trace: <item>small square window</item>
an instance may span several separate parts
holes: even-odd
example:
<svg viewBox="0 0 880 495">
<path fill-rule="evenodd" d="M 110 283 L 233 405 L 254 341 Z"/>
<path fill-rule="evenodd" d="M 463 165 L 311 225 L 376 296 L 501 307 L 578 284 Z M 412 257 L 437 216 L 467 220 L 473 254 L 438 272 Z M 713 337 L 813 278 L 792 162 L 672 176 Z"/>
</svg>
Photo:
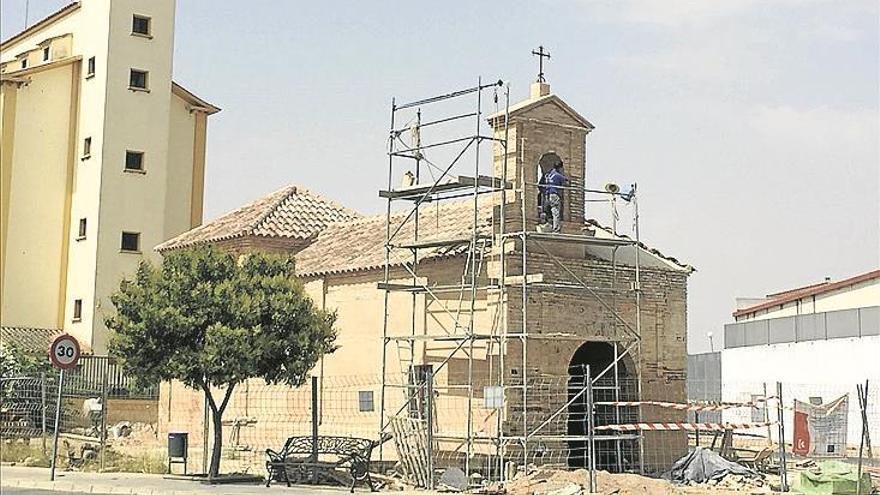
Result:
<svg viewBox="0 0 880 495">
<path fill-rule="evenodd" d="M 358 408 L 359 412 L 374 412 L 374 398 L 373 391 L 358 391 Z"/>
<path fill-rule="evenodd" d="M 88 219 L 84 218 L 79 219 L 78 230 L 77 240 L 81 240 L 86 238 L 87 228 L 87 220 Z"/>
<path fill-rule="evenodd" d="M 140 233 L 130 232 L 123 232 L 121 238 L 121 250 L 131 252 L 140 252 Z"/>
<path fill-rule="evenodd" d="M 96 61 L 94 56 L 88 58 L 87 63 L 87 68 L 86 77 L 91 77 L 95 75 L 96 65 Z"/>
<path fill-rule="evenodd" d="M 125 170 L 129 171 L 133 171 L 142 172 L 144 169 L 144 153 L 137 151 L 132 151 L 128 150 L 130 151 L 126 151 L 125 166 Z"/>
<path fill-rule="evenodd" d="M 45 61 L 49 61 L 50 59 L 50 48 L 51 47 L 48 46 L 44 47 L 42 53 L 43 57 L 42 60 Z"/>
<path fill-rule="evenodd" d="M 150 36 L 151 30 L 151 18 L 149 17 L 138 15 L 133 15 L 132 28 L 132 33 L 135 34 L 147 36 Z"/>
<path fill-rule="evenodd" d="M 20 65 L 21 69 L 24 69 L 28 67 L 28 62 L 27 58 L 25 58 L 21 60 Z"/>
<path fill-rule="evenodd" d="M 89 158 L 91 154 L 91 149 L 92 139 L 91 137 L 87 137 L 83 139 L 83 143 L 82 158 L 84 159 Z"/>
<path fill-rule="evenodd" d="M 130 72 L 130 80 L 129 87 L 135 89 L 148 89 L 148 72 L 143 70 L 131 69 Z"/>
<path fill-rule="evenodd" d="M 82 299 L 75 299 L 73 307 L 73 321 L 80 321 L 82 317 Z"/>
</svg>

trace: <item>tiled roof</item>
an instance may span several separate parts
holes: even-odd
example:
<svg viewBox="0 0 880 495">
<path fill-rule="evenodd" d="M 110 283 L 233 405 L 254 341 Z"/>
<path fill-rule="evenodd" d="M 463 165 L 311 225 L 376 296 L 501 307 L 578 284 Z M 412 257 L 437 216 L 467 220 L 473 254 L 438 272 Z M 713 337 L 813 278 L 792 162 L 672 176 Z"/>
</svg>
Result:
<svg viewBox="0 0 880 495">
<path fill-rule="evenodd" d="M 842 289 L 868 281 L 880 278 L 880 270 L 874 270 L 836 282 L 825 282 L 787 291 L 780 292 L 773 295 L 767 301 L 751 306 L 740 309 L 733 313 L 734 318 L 750 314 L 766 309 L 778 306 L 804 298 L 822 294 Z"/>
<path fill-rule="evenodd" d="M 219 217 L 167 241 L 156 247 L 158 252 L 247 236 L 254 236 L 303 240 L 310 238 L 333 222 L 346 221 L 361 217 L 358 213 L 297 186 L 291 185 Z"/>
<path fill-rule="evenodd" d="M 313 242 L 296 256 L 296 269 L 299 276 L 306 277 L 384 268 L 385 260 L 385 215 L 378 215 L 332 225 L 323 230 Z M 419 211 L 419 242 L 424 243 L 432 240 L 465 239 L 471 236 L 474 210 L 472 199 L 424 206 Z M 451 246 L 420 248 L 418 252 L 421 260 L 434 259 L 461 254 L 467 251 L 469 245 L 463 243 Z M 478 215 L 478 235 L 492 235 L 493 203 L 481 203 Z M 640 243 L 643 252 L 665 262 L 657 266 L 692 272 L 692 267 Z M 400 245 L 413 241 L 414 222 L 410 219 L 396 236 L 392 244 Z M 398 266 L 411 262 L 411 251 L 403 248 L 393 250 L 392 264 Z M 410 211 L 392 214 L 392 230 L 396 228 Z M 605 237 L 612 237 L 611 231 L 594 220 L 587 220 L 585 225 L 605 230 Z"/>
<path fill-rule="evenodd" d="M 296 256 L 296 268 L 298 276 L 315 276 L 325 274 L 350 272 L 382 268 L 385 263 L 386 216 L 383 214 L 328 226 L 318 236 L 315 241 Z M 474 218 L 473 200 L 424 205 L 419 211 L 419 242 L 463 238 L 471 235 Z M 430 247 L 418 249 L 420 260 L 456 255 L 466 251 L 466 243 L 453 246 Z M 491 234 L 493 205 L 487 202 L 481 205 L 478 216 L 478 233 Z M 391 243 L 398 245 L 413 241 L 414 223 L 410 218 Z M 391 259 L 395 266 L 411 261 L 411 251 L 407 249 L 395 249 L 396 259 Z M 392 214 L 392 229 L 396 228 L 408 214 L 409 210 Z"/>
<path fill-rule="evenodd" d="M 4 326 L 0 328 L 0 344 L 26 350 L 48 350 L 53 338 L 63 332 L 58 329 Z"/>
</svg>

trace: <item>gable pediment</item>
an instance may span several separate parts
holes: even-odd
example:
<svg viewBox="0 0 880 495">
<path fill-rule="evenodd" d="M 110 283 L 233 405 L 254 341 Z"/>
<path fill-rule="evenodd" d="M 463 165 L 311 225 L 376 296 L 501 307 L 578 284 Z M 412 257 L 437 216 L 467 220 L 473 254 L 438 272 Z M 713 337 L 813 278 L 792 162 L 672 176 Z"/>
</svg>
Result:
<svg viewBox="0 0 880 495">
<path fill-rule="evenodd" d="M 519 119 L 531 119 L 561 125 L 581 128 L 588 132 L 594 129 L 593 125 L 556 95 L 552 94 L 537 98 L 529 99 L 511 106 L 509 110 L 510 119 L 512 123 Z M 504 115 L 502 111 L 489 117 L 490 123 L 494 125 L 499 124 Z"/>
</svg>

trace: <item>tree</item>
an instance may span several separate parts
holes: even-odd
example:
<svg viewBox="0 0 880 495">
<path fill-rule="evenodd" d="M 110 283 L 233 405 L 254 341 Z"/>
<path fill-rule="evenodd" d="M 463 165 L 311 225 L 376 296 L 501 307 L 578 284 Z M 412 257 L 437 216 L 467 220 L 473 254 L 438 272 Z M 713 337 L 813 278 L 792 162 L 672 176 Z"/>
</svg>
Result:
<svg viewBox="0 0 880 495">
<path fill-rule="evenodd" d="M 0 342 L 0 377 L 5 378 L 26 375 L 34 375 L 44 372 L 51 372 L 52 368 L 50 364 L 46 350 L 41 351 L 33 349 L 23 348 L 7 342 Z"/>
<path fill-rule="evenodd" d="M 121 360 L 124 369 L 143 380 L 161 381 L 178 380 L 190 387 L 204 391 L 211 413 L 215 436 L 208 477 L 215 478 L 219 473 L 222 439 L 222 416 L 237 384 L 252 378 L 261 378 L 271 384 L 280 383 L 296 386 L 302 385 L 321 356 L 334 350 L 335 330 L 335 314 L 318 309 L 304 291 L 303 285 L 294 275 L 294 264 L 292 258 L 260 254 L 240 257 L 209 247 L 174 252 L 164 258 L 161 268 L 142 261 L 133 280 L 124 280 L 111 299 L 117 314 L 107 319 L 106 324 L 114 333 L 111 338 L 110 352 Z"/>
</svg>

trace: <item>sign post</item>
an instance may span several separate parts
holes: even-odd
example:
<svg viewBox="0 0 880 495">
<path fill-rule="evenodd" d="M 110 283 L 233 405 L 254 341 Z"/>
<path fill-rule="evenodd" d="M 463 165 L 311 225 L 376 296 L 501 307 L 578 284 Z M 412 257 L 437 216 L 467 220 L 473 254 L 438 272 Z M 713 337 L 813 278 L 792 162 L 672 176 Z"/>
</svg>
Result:
<svg viewBox="0 0 880 495">
<path fill-rule="evenodd" d="M 58 390 L 55 414 L 55 424 L 53 438 L 52 458 L 50 468 L 50 481 L 55 481 L 55 473 L 60 426 L 62 405 L 63 389 L 65 370 L 75 368 L 80 357 L 80 347 L 78 341 L 73 337 L 67 334 L 64 334 L 57 337 L 50 346 L 49 351 L 49 358 L 53 366 L 61 370 L 58 383 Z"/>
</svg>

